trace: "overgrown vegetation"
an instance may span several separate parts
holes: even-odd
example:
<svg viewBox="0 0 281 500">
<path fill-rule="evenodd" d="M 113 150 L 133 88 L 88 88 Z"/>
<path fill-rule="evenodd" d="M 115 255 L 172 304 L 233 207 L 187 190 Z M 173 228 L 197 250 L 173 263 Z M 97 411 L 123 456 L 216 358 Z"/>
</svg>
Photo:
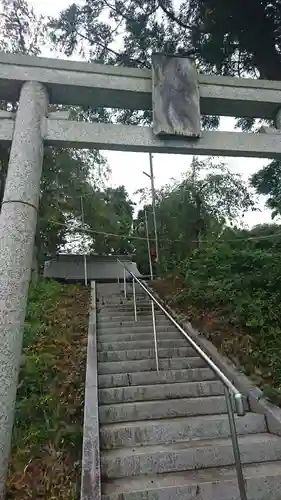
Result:
<svg viewBox="0 0 281 500">
<path fill-rule="evenodd" d="M 281 339 L 280 305 L 281 297 L 281 266 L 280 262 L 281 236 L 280 226 L 266 226 L 258 226 L 251 231 L 239 230 L 228 230 L 225 235 L 214 241 L 206 241 L 183 261 L 178 263 L 166 281 L 154 283 L 157 289 L 172 305 L 185 312 L 192 323 L 199 327 L 212 342 L 225 354 L 244 369 L 275 403 L 281 405 L 281 361 L 280 357 Z"/>
<path fill-rule="evenodd" d="M 78 498 L 81 467 L 84 392 L 87 338 L 89 292 L 81 286 L 65 285 L 41 280 L 36 286 L 31 284 L 24 333 L 24 345 L 17 397 L 15 423 L 13 431 L 12 452 L 7 487 L 7 500 L 26 500 L 32 498 L 73 500 Z"/>
<path fill-rule="evenodd" d="M 281 404 L 281 363 L 280 359 L 281 337 L 280 307 L 281 299 L 281 268 L 280 261 L 281 239 L 281 227 L 277 224 L 266 224 L 249 229 L 242 229 L 243 212 L 250 209 L 256 210 L 253 197 L 240 177 L 229 172 L 224 164 L 213 161 L 200 161 L 194 157 L 190 170 L 181 181 L 168 186 L 157 192 L 156 209 L 160 247 L 159 275 L 166 279 L 155 282 L 155 287 L 172 305 L 184 311 L 192 322 L 202 329 L 207 337 L 259 384 L 274 402 Z M 279 192 L 280 186 L 271 165 L 252 178 L 253 187 L 263 189 L 269 197 L 268 204 L 275 218 L 281 211 Z M 138 262 L 143 272 L 148 273 L 147 258 L 144 242 L 136 242 Z M 149 215 L 150 235 L 153 239 L 151 205 L 145 205 Z M 143 227 L 143 211 L 139 211 L 137 228 Z"/>
</svg>

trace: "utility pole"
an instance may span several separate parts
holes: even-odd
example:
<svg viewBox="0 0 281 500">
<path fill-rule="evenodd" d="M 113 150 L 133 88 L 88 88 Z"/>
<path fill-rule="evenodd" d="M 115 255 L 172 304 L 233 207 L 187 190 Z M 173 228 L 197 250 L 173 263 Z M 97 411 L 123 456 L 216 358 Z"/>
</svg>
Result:
<svg viewBox="0 0 281 500">
<path fill-rule="evenodd" d="M 151 153 L 149 153 L 150 169 L 150 175 L 145 172 L 142 172 L 150 179 L 151 183 L 152 206 L 153 219 L 154 227 L 155 241 L 156 255 L 156 262 L 160 261 L 159 260 L 159 251 L 158 234 L 157 230 L 156 209 L 156 198 L 154 182 L 153 163 L 153 158 Z"/>
<path fill-rule="evenodd" d="M 149 264 L 151 280 L 153 280 L 153 270 L 151 257 L 150 248 L 149 234 L 148 221 L 147 212 L 145 209 L 144 214 L 145 212 L 145 216 L 146 234 L 147 242 L 148 254 Z"/>
</svg>

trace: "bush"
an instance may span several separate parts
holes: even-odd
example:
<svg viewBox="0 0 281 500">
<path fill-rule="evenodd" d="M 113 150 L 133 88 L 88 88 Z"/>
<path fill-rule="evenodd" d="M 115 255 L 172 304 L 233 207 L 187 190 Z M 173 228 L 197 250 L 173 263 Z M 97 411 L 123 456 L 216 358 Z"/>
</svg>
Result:
<svg viewBox="0 0 281 500">
<path fill-rule="evenodd" d="M 257 241 L 237 239 L 231 242 L 223 241 L 203 245 L 181 264 L 184 271 L 184 287 L 173 297 L 173 301 L 182 308 L 187 304 L 193 307 L 203 315 L 211 313 L 232 327 L 232 337 L 236 335 L 238 342 L 233 341 L 229 342 L 229 332 L 221 333 L 216 338 L 214 334 L 211 340 L 218 344 L 230 344 L 236 352 L 226 352 L 235 358 L 241 359 L 248 374 L 258 373 L 262 379 L 260 384 L 270 382 L 274 390 L 267 390 L 268 395 L 280 390 L 281 382 L 281 326 L 280 315 L 281 293 L 281 263 L 279 246 L 274 243 L 270 246 L 268 241 L 264 245 Z M 243 350 L 247 350 L 246 356 Z"/>
</svg>

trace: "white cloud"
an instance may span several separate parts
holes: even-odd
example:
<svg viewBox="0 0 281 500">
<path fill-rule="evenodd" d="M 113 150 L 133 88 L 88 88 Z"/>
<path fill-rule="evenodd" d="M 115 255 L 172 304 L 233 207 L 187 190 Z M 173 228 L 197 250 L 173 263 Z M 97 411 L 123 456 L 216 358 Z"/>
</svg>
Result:
<svg viewBox="0 0 281 500">
<path fill-rule="evenodd" d="M 73 3 L 74 3 L 74 0 L 73 1 L 69 0 L 28 0 L 28 3 L 33 6 L 36 11 L 41 14 L 47 16 L 52 16 L 54 17 L 58 15 L 62 10 L 66 8 Z M 84 0 L 75 0 L 75 3 L 79 5 L 79 4 L 83 5 L 85 3 Z"/>
</svg>

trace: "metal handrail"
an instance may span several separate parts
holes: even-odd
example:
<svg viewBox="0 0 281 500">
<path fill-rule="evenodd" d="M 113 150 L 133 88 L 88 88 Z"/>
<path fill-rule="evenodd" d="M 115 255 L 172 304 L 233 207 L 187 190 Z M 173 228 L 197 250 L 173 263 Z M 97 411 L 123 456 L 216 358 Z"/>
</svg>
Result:
<svg viewBox="0 0 281 500">
<path fill-rule="evenodd" d="M 127 298 L 126 271 L 132 277 L 133 283 L 133 294 L 135 321 L 137 321 L 137 312 L 135 288 L 135 282 L 139 285 L 151 299 L 152 315 L 155 348 L 156 368 L 159 372 L 159 365 L 157 339 L 155 315 L 155 304 L 165 315 L 182 334 L 197 353 L 207 364 L 211 370 L 215 373 L 219 380 L 223 383 L 225 392 L 226 404 L 230 428 L 235 463 L 240 496 L 241 500 L 247 500 L 246 490 L 242 467 L 234 414 L 232 400 L 233 396 L 235 403 L 236 411 L 239 416 L 245 416 L 245 411 L 243 401 L 243 396 L 228 378 L 224 374 L 219 368 L 206 354 L 187 333 L 177 322 L 165 308 L 154 296 L 148 288 L 128 268 L 123 262 L 117 259 L 117 263 L 123 266 L 124 294 L 125 299 Z M 120 282 L 119 275 L 119 268 L 118 271 L 118 282 Z"/>
</svg>

